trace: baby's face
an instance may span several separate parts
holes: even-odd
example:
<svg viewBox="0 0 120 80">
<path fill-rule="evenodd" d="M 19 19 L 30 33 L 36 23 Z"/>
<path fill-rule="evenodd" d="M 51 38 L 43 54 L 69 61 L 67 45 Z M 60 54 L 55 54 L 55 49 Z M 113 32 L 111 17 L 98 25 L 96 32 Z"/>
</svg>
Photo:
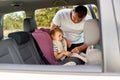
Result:
<svg viewBox="0 0 120 80">
<path fill-rule="evenodd" d="M 53 38 L 53 39 L 58 41 L 62 41 L 63 37 L 63 34 L 59 32 L 56 32 Z"/>
</svg>

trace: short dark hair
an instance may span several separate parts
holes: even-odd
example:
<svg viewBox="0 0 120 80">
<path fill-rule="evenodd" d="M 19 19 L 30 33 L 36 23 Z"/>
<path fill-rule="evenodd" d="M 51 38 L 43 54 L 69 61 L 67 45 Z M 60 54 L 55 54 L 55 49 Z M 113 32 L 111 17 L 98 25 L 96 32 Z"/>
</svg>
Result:
<svg viewBox="0 0 120 80">
<path fill-rule="evenodd" d="M 80 15 L 77 16 L 80 18 L 81 18 L 85 16 L 86 16 L 87 12 L 87 8 L 85 6 L 79 5 L 77 6 L 72 10 Z"/>
</svg>

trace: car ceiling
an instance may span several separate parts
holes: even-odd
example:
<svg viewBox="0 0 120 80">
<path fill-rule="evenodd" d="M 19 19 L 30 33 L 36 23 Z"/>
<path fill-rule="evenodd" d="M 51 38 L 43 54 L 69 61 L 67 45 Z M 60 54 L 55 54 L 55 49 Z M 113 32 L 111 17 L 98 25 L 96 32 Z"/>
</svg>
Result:
<svg viewBox="0 0 120 80">
<path fill-rule="evenodd" d="M 86 4 L 96 4 L 97 2 L 97 0 L 0 0 L 0 15 L 4 15 L 2 14 L 18 11 L 25 11 L 31 13 L 35 12 L 34 11 L 34 10 L 42 8 L 51 7 L 62 6 L 67 5 L 71 5 Z"/>
</svg>

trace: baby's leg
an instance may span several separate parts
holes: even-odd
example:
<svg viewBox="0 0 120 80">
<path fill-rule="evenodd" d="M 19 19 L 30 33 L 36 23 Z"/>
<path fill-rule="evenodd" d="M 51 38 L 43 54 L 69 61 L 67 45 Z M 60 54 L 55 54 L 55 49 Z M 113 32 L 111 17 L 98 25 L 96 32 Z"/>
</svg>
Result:
<svg viewBox="0 0 120 80">
<path fill-rule="evenodd" d="M 65 65 L 77 65 L 75 62 L 71 61 L 64 64 Z"/>
</svg>

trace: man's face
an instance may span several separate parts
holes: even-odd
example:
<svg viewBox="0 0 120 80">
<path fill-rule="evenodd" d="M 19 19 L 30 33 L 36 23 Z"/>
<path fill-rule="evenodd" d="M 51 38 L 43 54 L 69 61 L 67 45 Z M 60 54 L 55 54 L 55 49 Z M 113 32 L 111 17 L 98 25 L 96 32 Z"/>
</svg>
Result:
<svg viewBox="0 0 120 80">
<path fill-rule="evenodd" d="M 71 18 L 74 23 L 78 23 L 82 21 L 85 16 L 81 17 L 82 18 L 79 17 L 77 12 L 72 11 L 72 15 Z"/>
</svg>

